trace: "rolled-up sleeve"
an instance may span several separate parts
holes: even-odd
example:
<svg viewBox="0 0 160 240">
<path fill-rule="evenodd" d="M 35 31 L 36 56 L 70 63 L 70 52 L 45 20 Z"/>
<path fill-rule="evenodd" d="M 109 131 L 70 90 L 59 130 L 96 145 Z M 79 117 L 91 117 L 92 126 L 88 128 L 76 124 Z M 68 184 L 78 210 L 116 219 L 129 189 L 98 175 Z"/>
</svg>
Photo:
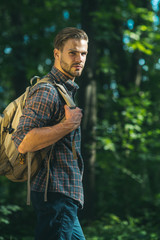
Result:
<svg viewBox="0 0 160 240">
<path fill-rule="evenodd" d="M 13 135 L 12 139 L 13 139 L 16 146 L 18 149 L 18 147 L 24 138 L 27 133 L 34 128 L 38 128 L 46 126 L 49 126 L 52 120 L 56 117 L 58 110 L 58 93 L 56 89 L 50 84 L 46 83 L 36 85 L 30 92 L 28 97 L 26 101 L 25 108 L 23 109 L 23 113 L 21 117 L 20 118 L 19 123 L 17 129 Z"/>
</svg>

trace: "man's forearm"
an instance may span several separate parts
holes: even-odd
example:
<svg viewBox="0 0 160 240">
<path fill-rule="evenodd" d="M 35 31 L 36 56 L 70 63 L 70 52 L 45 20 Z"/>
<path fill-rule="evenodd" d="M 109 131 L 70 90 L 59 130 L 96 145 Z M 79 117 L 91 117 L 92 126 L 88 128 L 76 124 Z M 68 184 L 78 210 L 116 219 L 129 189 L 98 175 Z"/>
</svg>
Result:
<svg viewBox="0 0 160 240">
<path fill-rule="evenodd" d="M 49 146 L 55 143 L 75 129 L 75 127 L 72 122 L 66 120 L 62 123 L 59 123 L 56 125 L 49 127 L 35 128 L 33 129 L 29 132 L 27 134 L 24 138 L 20 145 L 19 144 L 18 150 L 20 153 L 33 152 Z"/>
</svg>

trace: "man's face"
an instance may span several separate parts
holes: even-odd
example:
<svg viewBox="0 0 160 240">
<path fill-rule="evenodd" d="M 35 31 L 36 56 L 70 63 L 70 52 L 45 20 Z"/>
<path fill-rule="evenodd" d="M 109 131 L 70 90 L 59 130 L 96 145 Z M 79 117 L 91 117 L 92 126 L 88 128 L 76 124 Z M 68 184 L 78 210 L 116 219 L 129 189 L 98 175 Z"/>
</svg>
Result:
<svg viewBox="0 0 160 240">
<path fill-rule="evenodd" d="M 69 39 L 65 44 L 62 51 L 57 49 L 55 50 L 58 54 L 58 56 L 59 57 L 55 58 L 57 63 L 58 69 L 68 76 L 72 79 L 73 79 L 78 76 L 80 76 L 84 67 L 88 50 L 88 44 L 86 40 Z"/>
</svg>

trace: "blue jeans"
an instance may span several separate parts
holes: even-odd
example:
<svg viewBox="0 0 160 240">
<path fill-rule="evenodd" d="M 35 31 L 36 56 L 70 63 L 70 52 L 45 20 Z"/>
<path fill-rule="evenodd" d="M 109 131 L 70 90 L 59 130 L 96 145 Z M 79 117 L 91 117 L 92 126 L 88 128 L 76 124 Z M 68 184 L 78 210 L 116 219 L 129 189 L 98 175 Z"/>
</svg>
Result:
<svg viewBox="0 0 160 240">
<path fill-rule="evenodd" d="M 60 193 L 53 193 L 49 192 L 47 202 L 44 202 L 44 193 L 31 191 L 31 197 L 32 203 L 37 215 L 37 225 L 35 235 L 35 240 L 85 240 L 85 238 L 82 230 L 77 216 L 78 206 L 76 202 L 70 198 Z"/>
</svg>

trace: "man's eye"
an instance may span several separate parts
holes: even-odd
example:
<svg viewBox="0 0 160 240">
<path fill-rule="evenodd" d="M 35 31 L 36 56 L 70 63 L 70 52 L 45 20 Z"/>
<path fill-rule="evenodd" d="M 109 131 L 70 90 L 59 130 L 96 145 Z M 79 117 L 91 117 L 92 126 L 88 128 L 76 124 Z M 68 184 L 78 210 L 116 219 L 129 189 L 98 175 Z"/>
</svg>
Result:
<svg viewBox="0 0 160 240">
<path fill-rule="evenodd" d="M 71 52 L 68 54 L 75 55 L 75 52 Z"/>
</svg>

